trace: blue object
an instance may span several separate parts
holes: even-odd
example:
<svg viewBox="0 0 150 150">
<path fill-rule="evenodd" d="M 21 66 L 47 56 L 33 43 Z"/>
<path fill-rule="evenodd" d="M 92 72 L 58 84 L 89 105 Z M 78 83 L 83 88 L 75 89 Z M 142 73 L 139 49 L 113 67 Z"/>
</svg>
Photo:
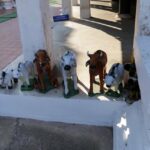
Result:
<svg viewBox="0 0 150 150">
<path fill-rule="evenodd" d="M 64 21 L 69 20 L 69 15 L 67 14 L 65 15 L 53 16 L 54 23 L 55 22 Z"/>
</svg>

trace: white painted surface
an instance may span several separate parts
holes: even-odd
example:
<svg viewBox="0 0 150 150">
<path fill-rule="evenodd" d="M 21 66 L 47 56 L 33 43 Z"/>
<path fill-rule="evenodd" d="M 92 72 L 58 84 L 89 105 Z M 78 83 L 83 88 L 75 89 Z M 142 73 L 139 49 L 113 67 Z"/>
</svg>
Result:
<svg viewBox="0 0 150 150">
<path fill-rule="evenodd" d="M 134 42 L 135 55 L 135 59 L 137 68 L 138 76 L 139 83 L 142 97 L 142 106 L 144 118 L 144 122 L 143 123 L 147 137 L 147 138 L 149 141 L 150 144 L 150 130 L 149 132 L 150 126 L 150 94 L 149 90 L 150 80 L 150 53 L 149 49 L 150 45 L 150 37 L 142 36 L 144 37 L 141 37 L 137 38 L 135 44 Z"/>
<path fill-rule="evenodd" d="M 136 15 L 135 34 L 136 36 L 141 35 L 143 36 L 144 35 L 150 36 L 150 14 L 149 16 L 150 12 L 150 1 L 148 0 L 137 0 L 137 4 Z"/>
<path fill-rule="evenodd" d="M 149 143 L 147 143 L 147 141 L 144 129 L 143 122 L 142 106 L 141 101 L 137 101 L 139 102 L 135 102 L 134 104 L 124 108 L 123 109 L 118 111 L 118 113 L 114 122 L 113 131 L 114 143 L 114 150 L 149 150 Z"/>
<path fill-rule="evenodd" d="M 40 7 L 42 18 L 43 27 L 45 40 L 46 45 L 46 49 L 49 55 L 50 57 L 51 55 L 51 65 L 55 64 L 55 59 L 53 58 L 57 57 L 55 55 L 55 51 L 53 51 L 53 46 L 52 42 L 53 44 L 52 39 L 53 41 L 52 37 L 53 39 L 52 32 L 52 28 L 51 30 L 52 22 L 53 24 L 51 17 L 52 19 L 52 14 L 49 12 L 51 12 L 50 10 L 51 8 L 49 6 L 49 0 L 40 0 Z"/>
<path fill-rule="evenodd" d="M 50 98 L 42 97 L 20 96 L 19 94 L 18 96 L 12 95 L 5 95 L 1 94 L 0 97 L 0 115 L 3 116 L 9 116 L 16 117 L 29 118 L 47 121 L 53 121 L 71 123 L 87 124 L 92 125 L 97 125 L 112 126 L 113 124 L 114 115 L 117 110 L 121 109 L 126 106 L 126 104 L 122 102 L 104 102 L 96 100 L 79 100 L 58 98 L 48 97 Z"/>
<path fill-rule="evenodd" d="M 72 16 L 72 4 L 71 0 L 62 0 L 62 13 L 65 14 L 69 14 L 70 19 Z"/>
<path fill-rule="evenodd" d="M 83 20 L 84 19 L 90 18 L 91 14 L 90 7 L 90 0 L 80 0 L 80 16 Z"/>
<path fill-rule="evenodd" d="M 47 41 L 49 40 L 50 41 L 52 35 L 48 34 L 49 32 L 50 34 L 50 23 L 49 25 L 49 29 L 47 32 L 48 25 L 45 23 L 49 22 L 44 20 L 47 18 L 47 13 L 49 13 L 48 9 L 46 7 L 44 8 L 41 5 L 40 0 L 18 0 L 16 1 L 17 7 L 18 17 L 20 28 L 21 38 L 23 50 L 23 52 L 25 60 L 29 60 L 32 61 L 34 57 L 35 52 L 40 49 L 50 49 Z M 42 2 L 44 3 L 43 5 L 47 2 L 45 1 Z M 49 7 L 48 4 L 47 7 Z M 45 9 L 46 10 L 41 10 L 44 9 Z M 45 17 L 46 18 L 42 17 L 45 16 Z"/>
</svg>

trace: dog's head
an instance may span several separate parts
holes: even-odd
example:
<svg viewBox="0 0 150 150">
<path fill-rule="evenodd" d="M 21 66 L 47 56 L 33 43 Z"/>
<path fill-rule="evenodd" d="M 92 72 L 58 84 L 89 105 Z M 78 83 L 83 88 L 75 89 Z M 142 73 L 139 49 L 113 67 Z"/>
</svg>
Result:
<svg viewBox="0 0 150 150">
<path fill-rule="evenodd" d="M 105 77 L 104 81 L 107 87 L 110 88 L 111 88 L 116 81 L 114 76 L 107 74 Z"/>
<path fill-rule="evenodd" d="M 64 68 L 64 70 L 68 71 L 71 70 L 72 67 L 76 67 L 76 61 L 75 54 L 74 53 L 70 51 L 66 51 L 62 57 L 61 58 L 61 63 Z"/>
<path fill-rule="evenodd" d="M 106 65 L 107 61 L 107 57 L 105 52 L 101 50 L 97 50 L 95 53 L 91 54 L 88 52 L 87 51 L 87 55 L 90 59 L 86 62 L 86 66 L 90 66 L 88 67 L 92 70 L 95 70 L 100 67 L 104 67 Z"/>
<path fill-rule="evenodd" d="M 37 63 L 42 67 L 43 67 L 48 63 L 50 62 L 50 59 L 46 51 L 47 50 L 39 50 L 35 55 L 35 57 L 34 62 Z"/>
</svg>

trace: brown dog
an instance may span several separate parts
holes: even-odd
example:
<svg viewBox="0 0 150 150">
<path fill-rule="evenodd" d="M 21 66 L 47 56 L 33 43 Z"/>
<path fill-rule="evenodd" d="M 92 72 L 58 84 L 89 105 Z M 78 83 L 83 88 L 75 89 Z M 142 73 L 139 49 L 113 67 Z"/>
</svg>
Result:
<svg viewBox="0 0 150 150">
<path fill-rule="evenodd" d="M 47 76 L 50 83 L 55 87 L 59 86 L 58 85 L 57 79 L 52 75 L 54 75 L 51 68 L 50 63 L 50 59 L 46 51 L 47 50 L 38 50 L 36 54 L 35 55 L 34 63 L 35 63 L 37 73 L 38 79 L 38 86 L 37 88 L 41 90 L 46 90 L 47 87 L 46 86 L 45 80 L 46 76 Z"/>
<path fill-rule="evenodd" d="M 106 73 L 106 72 L 107 56 L 105 52 L 101 50 L 97 50 L 94 54 L 89 54 L 89 53 L 87 54 L 90 58 L 91 59 L 86 62 L 86 66 L 90 65 L 89 66 L 90 82 L 90 86 L 89 95 L 92 95 L 93 93 L 93 84 L 95 81 L 95 76 L 99 75 L 100 83 L 100 92 L 103 93 L 104 91 L 104 77 Z"/>
</svg>

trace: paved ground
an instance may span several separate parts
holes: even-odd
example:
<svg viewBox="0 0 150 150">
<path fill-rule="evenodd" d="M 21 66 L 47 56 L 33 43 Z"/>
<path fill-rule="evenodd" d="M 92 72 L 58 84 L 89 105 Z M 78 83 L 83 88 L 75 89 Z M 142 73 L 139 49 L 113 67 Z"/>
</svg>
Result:
<svg viewBox="0 0 150 150">
<path fill-rule="evenodd" d="M 73 124 L 57 123 L 51 123 L 32 120 L 28 120 L 15 118 L 2 118 L 1 116 L 0 121 L 0 134 L 1 138 L 0 143 L 0 150 L 112 150 L 113 148 L 113 137 L 112 128 L 104 127 L 90 126 Z"/>
<path fill-rule="evenodd" d="M 134 19 L 130 19 L 122 20 L 117 17 L 117 12 L 113 11 L 111 7 L 110 0 L 104 1 L 98 1 L 94 0 L 96 1 L 91 1 L 91 19 L 79 19 L 80 10 L 78 6 L 74 7 L 73 12 L 74 17 L 71 21 L 65 22 L 54 23 L 53 33 L 54 37 L 54 50 L 56 54 L 56 58 L 59 62 L 60 57 L 64 51 L 70 49 L 76 53 L 77 59 L 77 69 L 78 77 L 82 86 L 85 88 L 83 89 L 86 93 L 89 86 L 89 77 L 88 68 L 85 67 L 85 64 L 88 59 L 87 55 L 87 51 L 92 53 L 99 49 L 105 50 L 108 56 L 107 72 L 112 64 L 117 62 L 123 63 L 130 62 L 130 57 L 132 49 L 133 41 Z"/>
<path fill-rule="evenodd" d="M 0 69 L 3 69 L 5 67 L 14 60 L 21 54 L 21 43 L 20 39 L 19 28 L 17 19 L 12 19 L 6 22 L 0 23 Z"/>
</svg>

